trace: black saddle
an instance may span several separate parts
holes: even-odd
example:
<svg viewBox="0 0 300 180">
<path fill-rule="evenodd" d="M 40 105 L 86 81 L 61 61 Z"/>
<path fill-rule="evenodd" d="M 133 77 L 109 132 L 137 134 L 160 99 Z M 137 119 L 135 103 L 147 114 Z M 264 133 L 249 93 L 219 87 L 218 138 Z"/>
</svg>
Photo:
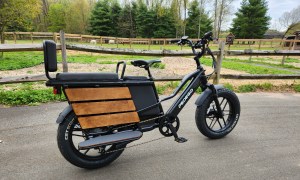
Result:
<svg viewBox="0 0 300 180">
<path fill-rule="evenodd" d="M 161 60 L 146 60 L 148 61 L 144 60 L 133 60 L 135 61 L 131 61 L 131 64 L 138 67 L 144 68 L 148 68 L 153 64 L 157 63 L 161 63 Z"/>
<path fill-rule="evenodd" d="M 102 73 L 60 73 L 56 74 L 56 78 L 57 80 L 68 81 L 117 81 L 119 80 L 118 75 L 117 73 L 106 73 L 100 72 Z"/>
</svg>

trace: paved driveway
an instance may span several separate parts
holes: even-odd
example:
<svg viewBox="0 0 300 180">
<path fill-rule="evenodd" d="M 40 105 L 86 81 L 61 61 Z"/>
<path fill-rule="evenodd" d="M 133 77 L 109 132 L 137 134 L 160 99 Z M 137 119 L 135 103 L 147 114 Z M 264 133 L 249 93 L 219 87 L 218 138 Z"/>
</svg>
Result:
<svg viewBox="0 0 300 180">
<path fill-rule="evenodd" d="M 180 135 L 189 139 L 188 143 L 180 144 L 176 143 L 172 138 L 166 138 L 155 142 L 125 150 L 121 157 L 109 166 L 101 169 L 93 170 L 86 170 L 78 168 L 68 163 L 60 154 L 56 144 L 56 127 L 55 120 L 61 110 L 65 107 L 67 103 L 55 103 L 32 107 L 0 108 L 0 140 L 4 141 L 0 145 L 0 179 L 122 179 L 231 179 L 300 179 L 300 94 L 294 94 L 252 93 L 254 94 L 239 94 L 242 110 L 240 120 L 233 132 L 225 138 L 218 140 L 210 140 L 201 135 L 195 126 L 194 117 L 195 107 L 193 103 L 196 98 L 195 94 L 180 115 L 181 122 Z M 143 138 L 136 143 L 139 143 L 160 137 L 158 130 L 143 134 Z M 164 107 L 170 106 L 168 102 Z"/>
</svg>

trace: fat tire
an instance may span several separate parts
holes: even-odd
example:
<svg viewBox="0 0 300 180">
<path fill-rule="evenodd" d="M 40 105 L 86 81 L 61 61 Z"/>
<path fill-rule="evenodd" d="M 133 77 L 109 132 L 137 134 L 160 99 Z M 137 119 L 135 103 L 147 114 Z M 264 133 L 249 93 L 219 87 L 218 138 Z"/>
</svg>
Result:
<svg viewBox="0 0 300 180">
<path fill-rule="evenodd" d="M 70 139 L 68 137 L 66 141 L 65 134 L 67 129 L 70 123 L 72 123 L 76 117 L 73 111 L 66 116 L 66 117 L 64 121 L 60 124 L 59 125 L 57 133 L 57 141 L 58 147 L 60 151 L 64 158 L 72 164 L 78 167 L 87 169 L 91 169 L 100 168 L 108 165 L 118 158 L 122 153 L 125 149 L 114 152 L 101 155 L 103 157 L 91 158 L 86 156 L 82 154 L 75 149 L 73 144 Z M 120 148 L 124 148 L 127 146 L 125 145 L 118 147 Z"/>
<path fill-rule="evenodd" d="M 235 93 L 225 88 L 220 88 L 222 89 L 218 89 L 218 97 L 225 97 L 231 104 L 232 111 L 232 115 L 230 117 L 229 124 L 226 128 L 221 131 L 216 132 L 216 131 L 211 130 L 208 126 L 206 120 L 207 110 L 210 106 L 210 105 L 213 101 L 213 95 L 208 96 L 201 105 L 197 107 L 195 115 L 195 118 L 197 127 L 202 134 L 207 137 L 213 139 L 218 139 L 223 137 L 230 133 L 233 130 L 237 123 L 239 119 L 240 113 L 240 103 L 238 98 Z"/>
</svg>

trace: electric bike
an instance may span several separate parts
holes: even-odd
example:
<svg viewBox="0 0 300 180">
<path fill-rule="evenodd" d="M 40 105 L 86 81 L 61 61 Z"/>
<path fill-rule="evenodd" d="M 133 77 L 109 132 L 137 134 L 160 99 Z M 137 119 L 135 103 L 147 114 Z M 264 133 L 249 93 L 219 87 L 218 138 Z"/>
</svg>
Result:
<svg viewBox="0 0 300 180">
<path fill-rule="evenodd" d="M 52 41 L 44 41 L 43 45 L 44 51 L 44 60 L 46 76 L 49 80 L 45 84 L 52 87 L 55 94 L 64 94 L 69 104 L 59 115 L 56 122 L 59 124 L 57 132 L 57 141 L 59 150 L 65 159 L 76 166 L 89 169 L 104 167 L 118 158 L 125 149 L 128 144 L 141 138 L 144 133 L 158 128 L 160 133 L 164 136 L 169 137 L 173 136 L 176 142 L 183 143 L 188 140 L 178 136 L 177 132 L 180 125 L 180 121 L 178 115 L 198 88 L 201 88 L 202 92 L 195 102 L 197 108 L 195 114 L 195 119 L 197 127 L 202 134 L 209 138 L 216 139 L 224 137 L 233 130 L 239 120 L 240 114 L 240 105 L 239 100 L 235 93 L 219 85 L 215 85 L 208 83 L 208 79 L 213 73 L 206 75 L 205 71 L 200 62 L 200 58 L 206 53 L 212 57 L 213 67 L 217 64 L 215 58 L 209 47 L 209 43 L 212 39 L 212 33 L 208 32 L 201 39 L 194 43 L 185 36 L 180 39 L 171 41 L 183 45 L 188 44 L 191 48 L 195 56 L 196 67 L 195 71 L 185 76 L 179 85 L 171 95 L 160 100 L 158 96 L 150 68 L 153 64 L 162 62 L 159 60 L 137 60 L 131 61 L 132 66 L 145 69 L 148 73 L 148 77 L 140 76 L 129 76 L 125 75 L 126 65 L 124 61 L 118 62 L 115 73 L 58 73 L 54 75 L 49 72 L 57 72 L 56 44 Z M 172 98 L 177 98 L 171 106 L 165 113 L 161 103 Z M 198 53 L 196 49 L 200 50 Z"/>
</svg>

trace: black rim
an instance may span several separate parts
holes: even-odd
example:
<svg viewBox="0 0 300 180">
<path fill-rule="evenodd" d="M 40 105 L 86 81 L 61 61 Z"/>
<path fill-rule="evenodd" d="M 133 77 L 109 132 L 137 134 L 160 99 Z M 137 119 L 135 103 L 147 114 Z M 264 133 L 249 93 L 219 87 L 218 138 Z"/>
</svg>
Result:
<svg viewBox="0 0 300 180">
<path fill-rule="evenodd" d="M 107 152 L 111 151 L 115 149 L 113 145 L 109 145 L 101 147 L 96 148 L 92 148 L 84 150 L 79 150 L 78 148 L 78 144 L 83 141 L 89 139 L 88 135 L 83 132 L 85 131 L 82 131 L 81 127 L 76 117 L 74 117 L 69 124 L 68 128 L 67 126 L 68 136 L 68 140 L 71 145 L 71 147 L 76 154 L 83 158 L 88 159 L 93 159 L 93 160 L 97 159 L 101 159 L 107 157 Z"/>
<path fill-rule="evenodd" d="M 217 109 L 214 101 L 212 100 L 209 106 L 206 111 L 206 125 L 209 130 L 214 132 L 219 133 L 224 131 L 229 127 L 230 127 L 233 121 L 233 107 L 231 102 L 225 97 L 219 97 L 218 100 L 220 104 L 221 109 L 223 114 L 223 118 L 219 118 L 217 114 Z"/>
</svg>

